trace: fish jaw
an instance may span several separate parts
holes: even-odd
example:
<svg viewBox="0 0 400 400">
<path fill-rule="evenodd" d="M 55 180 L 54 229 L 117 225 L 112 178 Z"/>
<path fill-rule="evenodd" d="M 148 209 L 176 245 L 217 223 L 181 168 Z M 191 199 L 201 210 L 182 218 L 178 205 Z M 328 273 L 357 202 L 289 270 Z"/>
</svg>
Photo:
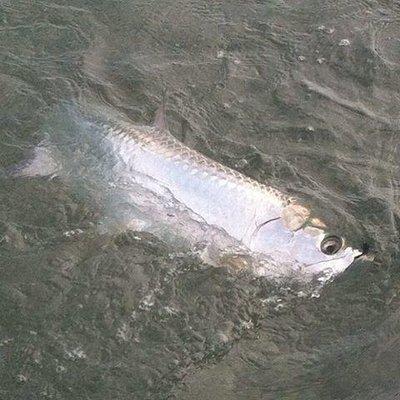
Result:
<svg viewBox="0 0 400 400">
<path fill-rule="evenodd" d="M 325 261 L 318 262 L 318 263 L 306 265 L 302 267 L 301 271 L 306 274 L 315 276 L 317 275 L 329 278 L 337 275 L 343 272 L 353 263 L 356 258 L 362 254 L 360 251 L 351 247 L 347 247 L 346 249 L 337 256 Z"/>
<path fill-rule="evenodd" d="M 331 255 L 324 254 L 321 250 L 321 242 L 328 235 L 322 228 L 305 227 L 292 230 L 288 227 L 287 221 L 283 216 L 269 221 L 259 228 L 248 244 L 249 249 L 255 252 L 268 255 L 277 263 L 284 265 L 292 264 L 292 270 L 308 276 L 334 276 L 341 273 L 348 268 L 361 253 L 359 250 L 344 246 L 335 254 Z"/>
</svg>

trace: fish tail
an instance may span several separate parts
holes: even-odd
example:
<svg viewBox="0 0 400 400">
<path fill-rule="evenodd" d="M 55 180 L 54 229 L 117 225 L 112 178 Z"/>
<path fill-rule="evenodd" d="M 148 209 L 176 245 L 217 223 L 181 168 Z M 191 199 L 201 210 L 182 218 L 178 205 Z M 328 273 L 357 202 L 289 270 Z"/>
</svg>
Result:
<svg viewBox="0 0 400 400">
<path fill-rule="evenodd" d="M 39 177 L 55 175 L 57 173 L 58 167 L 56 162 L 52 155 L 49 147 L 43 144 L 41 144 L 31 149 L 30 149 L 26 158 L 18 163 L 7 167 L 2 170 L 2 175 L 7 178 L 32 177 Z"/>
</svg>

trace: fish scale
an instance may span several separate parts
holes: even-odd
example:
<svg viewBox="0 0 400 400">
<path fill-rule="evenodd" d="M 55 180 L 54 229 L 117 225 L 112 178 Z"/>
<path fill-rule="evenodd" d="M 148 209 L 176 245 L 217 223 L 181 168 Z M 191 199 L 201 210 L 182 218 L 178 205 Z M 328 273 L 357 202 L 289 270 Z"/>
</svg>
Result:
<svg viewBox="0 0 400 400">
<path fill-rule="evenodd" d="M 177 199 L 204 218 L 208 223 L 220 226 L 236 238 L 243 240 L 244 236 L 249 235 L 243 223 L 239 224 L 234 215 L 245 214 L 250 218 L 255 215 L 262 198 L 274 196 L 275 192 L 231 169 L 222 166 L 182 144 L 170 135 L 153 128 L 135 128 L 126 124 L 119 124 L 115 126 L 108 124 L 102 124 L 102 128 L 112 134 L 107 135 L 117 153 L 124 154 L 123 158 L 125 163 L 135 170 L 150 176 L 165 185 Z M 218 197 L 222 200 L 240 198 L 240 206 L 236 205 L 235 209 L 229 208 L 229 204 L 224 205 L 223 203 L 211 207 L 210 201 L 214 197 Z M 278 209 L 287 205 L 287 200 L 281 196 L 273 198 L 274 208 Z M 253 230 L 258 222 L 256 219 L 251 225 L 246 220 L 247 230 Z M 259 205 L 253 200 L 259 196 Z M 196 181 L 196 188 L 192 183 Z M 272 204 L 269 199 L 268 205 Z"/>
<path fill-rule="evenodd" d="M 125 138 L 130 138 L 137 141 L 138 145 L 149 149 L 165 156 L 177 159 L 191 165 L 192 170 L 205 173 L 211 177 L 215 177 L 239 185 L 247 185 L 269 197 L 278 204 L 283 207 L 294 202 L 293 198 L 286 196 L 278 190 L 269 186 L 260 183 L 250 178 L 235 170 L 225 166 L 205 156 L 181 143 L 169 133 L 162 132 L 156 128 L 146 129 L 145 133 L 132 127 L 127 124 L 116 123 L 116 127 L 111 124 L 102 124 L 102 127 L 116 135 Z"/>
</svg>

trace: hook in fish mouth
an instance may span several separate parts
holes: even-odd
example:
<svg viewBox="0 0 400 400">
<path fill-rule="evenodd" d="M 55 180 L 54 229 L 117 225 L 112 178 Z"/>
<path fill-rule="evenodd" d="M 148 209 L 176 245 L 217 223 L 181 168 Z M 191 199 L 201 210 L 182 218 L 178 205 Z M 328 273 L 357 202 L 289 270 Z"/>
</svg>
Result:
<svg viewBox="0 0 400 400">
<path fill-rule="evenodd" d="M 371 251 L 371 247 L 368 243 L 364 242 L 361 246 L 361 250 L 360 248 L 361 254 L 360 254 L 353 258 L 355 259 L 364 259 L 372 261 L 375 259 L 375 254 Z"/>
</svg>

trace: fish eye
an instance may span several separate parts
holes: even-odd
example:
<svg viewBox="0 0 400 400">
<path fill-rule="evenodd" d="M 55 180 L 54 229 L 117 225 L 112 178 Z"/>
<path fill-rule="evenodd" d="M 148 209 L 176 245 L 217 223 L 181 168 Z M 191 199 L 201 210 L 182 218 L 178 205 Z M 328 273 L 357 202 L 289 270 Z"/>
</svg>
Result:
<svg viewBox="0 0 400 400">
<path fill-rule="evenodd" d="M 323 239 L 320 246 L 321 252 L 327 255 L 333 255 L 337 253 L 342 247 L 343 243 L 343 241 L 340 237 L 331 235 L 333 236 L 328 236 Z"/>
</svg>

